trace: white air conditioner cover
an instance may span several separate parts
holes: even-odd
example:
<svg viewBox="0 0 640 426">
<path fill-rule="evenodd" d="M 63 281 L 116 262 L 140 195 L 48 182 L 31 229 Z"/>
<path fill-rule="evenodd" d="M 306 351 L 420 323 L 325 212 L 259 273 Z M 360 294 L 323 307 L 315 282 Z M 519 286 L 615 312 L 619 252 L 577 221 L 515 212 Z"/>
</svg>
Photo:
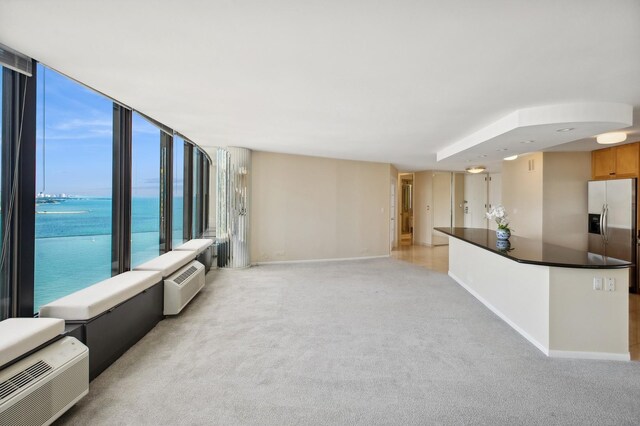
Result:
<svg viewBox="0 0 640 426">
<path fill-rule="evenodd" d="M 193 261 L 188 264 L 164 280 L 164 315 L 178 315 L 182 310 L 205 285 L 205 267 L 199 261 Z"/>
<path fill-rule="evenodd" d="M 0 371 L 0 425 L 49 425 L 89 392 L 89 371 L 88 348 L 73 337 L 64 337 L 8 367 Z"/>
</svg>

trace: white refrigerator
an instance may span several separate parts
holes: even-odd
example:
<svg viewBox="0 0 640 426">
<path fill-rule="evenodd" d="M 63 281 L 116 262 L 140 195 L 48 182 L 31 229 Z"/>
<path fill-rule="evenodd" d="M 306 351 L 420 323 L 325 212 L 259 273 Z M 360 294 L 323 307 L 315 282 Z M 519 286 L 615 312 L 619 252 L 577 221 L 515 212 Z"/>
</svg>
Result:
<svg viewBox="0 0 640 426">
<path fill-rule="evenodd" d="M 592 181 L 588 182 L 589 246 L 589 252 L 629 261 L 637 264 L 636 205 L 636 179 L 620 179 L 618 180 Z M 629 288 L 633 292 L 638 292 L 638 285 L 637 268 L 633 266 L 630 270 Z"/>
</svg>

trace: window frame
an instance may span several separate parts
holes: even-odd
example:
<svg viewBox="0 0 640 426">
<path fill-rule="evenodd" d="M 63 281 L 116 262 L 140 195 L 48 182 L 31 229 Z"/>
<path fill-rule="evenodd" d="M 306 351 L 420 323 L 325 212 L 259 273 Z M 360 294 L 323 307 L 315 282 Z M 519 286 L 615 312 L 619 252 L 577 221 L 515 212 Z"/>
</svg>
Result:
<svg viewBox="0 0 640 426">
<path fill-rule="evenodd" d="M 34 315 L 35 237 L 36 155 L 36 87 L 37 75 L 36 62 L 32 61 L 32 73 L 31 77 L 3 67 L 2 114 L 2 206 L 14 206 L 10 214 L 2 214 L 2 228 L 9 233 L 3 237 L 7 242 L 2 269 L 2 279 L 10 297 L 8 311 L 3 314 L 8 317 L 30 317 Z"/>
</svg>

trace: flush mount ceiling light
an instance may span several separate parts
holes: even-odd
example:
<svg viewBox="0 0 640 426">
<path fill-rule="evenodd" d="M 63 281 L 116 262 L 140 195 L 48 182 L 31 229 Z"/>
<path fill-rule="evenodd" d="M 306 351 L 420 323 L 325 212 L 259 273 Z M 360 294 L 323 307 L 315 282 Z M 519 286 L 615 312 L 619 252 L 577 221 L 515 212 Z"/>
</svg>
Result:
<svg viewBox="0 0 640 426">
<path fill-rule="evenodd" d="M 510 161 L 514 160 L 518 158 L 518 155 L 514 155 L 506 157 L 505 156 L 504 160 L 509 161 Z"/>
<path fill-rule="evenodd" d="M 486 170 L 486 167 L 484 166 L 474 166 L 464 169 L 469 173 L 475 174 L 480 173 Z"/>
<path fill-rule="evenodd" d="M 528 144 L 536 142 L 533 140 L 525 140 L 523 141 L 519 142 L 522 144 Z"/>
<path fill-rule="evenodd" d="M 573 130 L 576 128 L 568 127 L 570 128 L 564 128 L 558 129 L 555 131 L 560 132 L 568 132 Z"/>
<path fill-rule="evenodd" d="M 500 148 L 496 150 L 497 152 L 508 151 L 508 148 Z"/>
<path fill-rule="evenodd" d="M 612 144 L 621 142 L 625 141 L 627 137 L 626 133 L 622 132 L 614 132 L 610 133 L 606 133 L 598 136 L 596 138 L 597 143 L 602 144 Z"/>
</svg>

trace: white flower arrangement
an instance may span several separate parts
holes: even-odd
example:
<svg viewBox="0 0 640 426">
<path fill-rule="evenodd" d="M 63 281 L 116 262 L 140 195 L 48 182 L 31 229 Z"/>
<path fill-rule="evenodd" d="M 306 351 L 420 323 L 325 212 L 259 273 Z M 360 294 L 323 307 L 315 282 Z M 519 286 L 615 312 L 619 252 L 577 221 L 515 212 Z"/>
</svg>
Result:
<svg viewBox="0 0 640 426">
<path fill-rule="evenodd" d="M 499 229 L 509 230 L 509 220 L 505 209 L 502 205 L 498 205 L 491 208 L 489 212 L 486 213 L 487 218 L 490 220 L 494 220 L 497 224 Z"/>
</svg>

